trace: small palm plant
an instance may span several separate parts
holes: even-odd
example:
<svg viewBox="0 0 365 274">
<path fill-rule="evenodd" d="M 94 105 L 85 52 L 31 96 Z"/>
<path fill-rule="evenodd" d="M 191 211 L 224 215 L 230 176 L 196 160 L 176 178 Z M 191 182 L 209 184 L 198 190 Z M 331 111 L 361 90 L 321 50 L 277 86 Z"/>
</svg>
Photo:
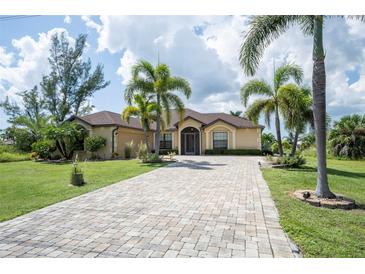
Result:
<svg viewBox="0 0 365 274">
<path fill-rule="evenodd" d="M 83 177 L 83 173 L 80 167 L 79 166 L 78 159 L 78 155 L 77 153 L 73 161 L 72 166 L 71 180 L 71 184 L 75 186 L 81 186 L 86 183 L 85 182 Z"/>
</svg>

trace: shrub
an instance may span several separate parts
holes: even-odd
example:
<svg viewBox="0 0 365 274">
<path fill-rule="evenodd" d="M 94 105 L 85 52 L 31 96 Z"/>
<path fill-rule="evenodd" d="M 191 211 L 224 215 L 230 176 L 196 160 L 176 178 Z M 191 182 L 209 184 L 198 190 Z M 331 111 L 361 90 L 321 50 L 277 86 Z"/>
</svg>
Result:
<svg viewBox="0 0 365 274">
<path fill-rule="evenodd" d="M 147 145 L 144 143 L 140 143 L 138 146 L 137 155 L 138 159 L 140 159 L 143 163 L 147 162 L 148 158 L 148 152 Z"/>
<path fill-rule="evenodd" d="M 90 137 L 86 137 L 84 142 L 85 150 L 89 151 L 89 152 L 93 153 L 97 151 L 106 145 L 106 139 L 100 136 L 88 136 Z"/>
<path fill-rule="evenodd" d="M 342 117 L 340 120 L 334 123 L 334 128 L 330 131 L 329 138 L 329 145 L 331 148 L 333 155 L 337 157 L 342 157 L 354 159 L 357 159 L 365 157 L 365 115 L 361 116 L 356 114 L 355 115 Z"/>
<path fill-rule="evenodd" d="M 174 149 L 160 149 L 159 154 L 160 155 L 167 155 L 172 152 L 176 152 L 174 153 L 178 154 L 178 149 L 176 148 Z M 155 153 L 155 150 L 153 149 L 152 148 L 151 153 Z"/>
<path fill-rule="evenodd" d="M 32 151 L 37 153 L 40 158 L 45 159 L 49 159 L 52 152 L 53 152 L 57 149 L 56 148 L 54 141 L 50 140 L 41 140 L 32 144 Z"/>
<path fill-rule="evenodd" d="M 169 159 L 170 161 L 174 161 L 175 159 L 176 153 L 174 152 L 170 152 L 168 153 Z"/>
<path fill-rule="evenodd" d="M 133 145 L 133 140 L 131 141 L 126 143 L 125 146 L 124 150 L 125 156 L 126 159 L 130 159 L 132 155 Z"/>
<path fill-rule="evenodd" d="M 271 133 L 262 133 L 261 140 L 262 146 L 262 150 L 266 152 L 265 154 L 272 154 L 271 146 L 276 142 L 275 136 Z"/>
<path fill-rule="evenodd" d="M 209 149 L 205 150 L 205 152 L 206 155 L 262 155 L 262 154 L 261 150 L 255 149 Z"/>
<path fill-rule="evenodd" d="M 14 153 L 4 152 L 0 152 L 0 163 L 8 162 L 12 162 L 21 161 L 30 160 L 30 157 L 28 153 Z"/>
<path fill-rule="evenodd" d="M 294 156 L 285 156 L 277 158 L 276 163 L 277 164 L 281 165 L 285 165 L 288 167 L 293 168 L 297 168 L 306 163 L 306 160 L 300 155 L 296 155 Z"/>
<path fill-rule="evenodd" d="M 149 154 L 147 158 L 147 163 L 158 163 L 162 162 L 162 160 L 159 156 L 154 153 L 153 154 Z"/>
<path fill-rule="evenodd" d="M 115 159 L 119 157 L 119 154 L 117 152 L 113 152 L 111 156 L 112 159 Z"/>
</svg>

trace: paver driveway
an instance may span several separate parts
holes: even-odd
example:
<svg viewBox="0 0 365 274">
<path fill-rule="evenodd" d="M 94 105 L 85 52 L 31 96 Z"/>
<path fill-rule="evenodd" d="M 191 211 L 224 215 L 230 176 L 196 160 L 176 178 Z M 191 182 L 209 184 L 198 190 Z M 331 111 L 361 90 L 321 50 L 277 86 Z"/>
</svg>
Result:
<svg viewBox="0 0 365 274">
<path fill-rule="evenodd" d="M 178 157 L 179 163 L 162 168 L 42 209 L 0 224 L 0 257 L 178 257 L 293 257 L 290 243 L 279 225 L 277 212 L 267 186 L 262 177 L 255 157 L 206 156 Z"/>
</svg>

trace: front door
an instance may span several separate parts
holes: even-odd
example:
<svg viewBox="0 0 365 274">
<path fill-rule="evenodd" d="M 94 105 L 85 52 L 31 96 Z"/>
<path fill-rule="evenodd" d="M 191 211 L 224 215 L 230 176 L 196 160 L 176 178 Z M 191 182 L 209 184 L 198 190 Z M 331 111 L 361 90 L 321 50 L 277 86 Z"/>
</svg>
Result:
<svg viewBox="0 0 365 274">
<path fill-rule="evenodd" d="M 196 139 L 196 134 L 192 133 L 186 133 L 184 134 L 185 138 L 185 154 L 188 155 L 194 155 L 196 151 L 195 142 L 196 142 L 195 137 Z"/>
</svg>

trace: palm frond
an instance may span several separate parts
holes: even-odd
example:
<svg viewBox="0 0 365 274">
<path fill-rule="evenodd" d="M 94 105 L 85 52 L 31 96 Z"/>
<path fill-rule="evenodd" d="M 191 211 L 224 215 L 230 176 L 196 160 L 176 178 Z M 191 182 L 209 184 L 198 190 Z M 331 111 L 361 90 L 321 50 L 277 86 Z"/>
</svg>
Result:
<svg viewBox="0 0 365 274">
<path fill-rule="evenodd" d="M 290 27 L 294 23 L 298 20 L 297 16 L 255 16 L 250 23 L 250 28 L 245 36 L 243 44 L 241 45 L 239 59 L 241 65 L 246 75 L 253 76 L 255 73 L 259 64 L 259 62 L 264 52 L 265 48 L 269 46 L 272 41 L 276 39 Z"/>
<path fill-rule="evenodd" d="M 132 106 L 127 106 L 123 111 L 121 115 L 122 120 L 124 120 L 128 122 L 128 124 L 131 116 L 136 116 L 140 115 L 140 109 L 138 107 Z"/>
<path fill-rule="evenodd" d="M 174 90 L 182 92 L 186 97 L 188 99 L 190 98 L 192 91 L 190 85 L 188 81 L 180 77 L 171 77 L 168 79 L 167 86 L 168 90 Z"/>
<path fill-rule="evenodd" d="M 152 82 L 145 81 L 144 79 L 138 78 L 132 78 L 127 85 L 125 89 L 124 96 L 124 97 L 128 104 L 131 104 L 133 97 L 137 92 L 145 94 L 152 93 L 154 88 Z"/>
<path fill-rule="evenodd" d="M 259 118 L 261 114 L 265 108 L 267 104 L 270 104 L 271 99 L 258 99 L 252 103 L 247 109 L 244 116 L 251 120 L 256 124 L 258 123 Z"/>
<path fill-rule="evenodd" d="M 302 82 L 303 75 L 303 71 L 301 67 L 293 63 L 287 63 L 280 66 L 280 67 L 275 70 L 274 79 L 274 88 L 276 92 L 280 86 L 281 86 L 285 83 L 291 78 L 293 78 L 296 83 L 299 84 Z"/>
<path fill-rule="evenodd" d="M 184 111 L 185 107 L 183 102 L 182 102 L 181 98 L 174 94 L 170 93 L 169 92 L 166 96 L 168 100 L 170 105 L 174 106 L 179 115 L 179 119 L 181 120 L 183 119 Z"/>
<path fill-rule="evenodd" d="M 169 67 L 165 64 L 159 64 L 156 68 L 155 70 L 156 78 L 161 81 L 163 82 L 167 82 L 167 81 L 170 77 L 170 71 Z"/>
<path fill-rule="evenodd" d="M 140 74 L 142 74 L 147 81 L 151 82 L 155 81 L 156 77 L 155 76 L 155 70 L 152 64 L 145 60 L 139 60 L 132 68 L 131 73 L 132 71 L 132 78 L 134 78 L 135 79 L 140 77 Z"/>
<path fill-rule="evenodd" d="M 246 107 L 249 97 L 252 95 L 260 95 L 273 96 L 273 93 L 271 88 L 270 85 L 263 80 L 250 80 L 250 81 L 245 84 L 245 85 L 241 87 L 240 92 L 241 97 L 241 101 Z"/>
</svg>

